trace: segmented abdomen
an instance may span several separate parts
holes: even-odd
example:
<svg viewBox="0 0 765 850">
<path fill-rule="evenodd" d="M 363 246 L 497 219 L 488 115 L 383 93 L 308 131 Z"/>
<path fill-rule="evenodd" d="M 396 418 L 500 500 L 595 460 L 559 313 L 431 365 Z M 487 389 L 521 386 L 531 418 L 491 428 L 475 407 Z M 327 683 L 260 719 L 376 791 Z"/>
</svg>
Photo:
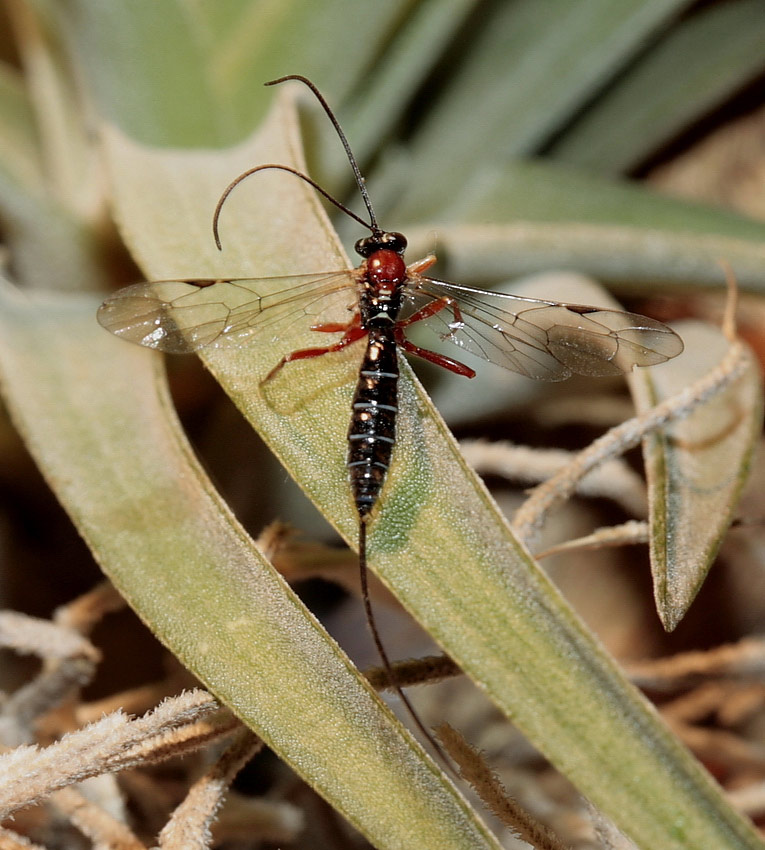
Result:
<svg viewBox="0 0 765 850">
<path fill-rule="evenodd" d="M 349 471 L 352 493 L 360 516 L 364 517 L 372 509 L 378 498 L 386 477 L 395 441 L 397 406 L 397 384 L 399 374 L 396 347 L 392 324 L 390 328 L 370 328 L 369 340 L 353 401 L 351 421 L 348 434 L 349 447 L 347 464 Z"/>
</svg>

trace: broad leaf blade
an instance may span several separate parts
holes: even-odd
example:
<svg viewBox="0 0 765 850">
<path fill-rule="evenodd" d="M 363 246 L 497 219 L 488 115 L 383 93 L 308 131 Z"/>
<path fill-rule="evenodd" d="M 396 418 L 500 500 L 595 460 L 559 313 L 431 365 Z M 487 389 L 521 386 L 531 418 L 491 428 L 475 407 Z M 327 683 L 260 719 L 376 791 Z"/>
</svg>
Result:
<svg viewBox="0 0 765 850">
<path fill-rule="evenodd" d="M 491 5 L 471 35 L 470 48 L 456 61 L 448 56 L 453 74 L 434 103 L 429 103 L 406 147 L 402 163 L 394 163 L 380 175 L 374 175 L 373 185 L 390 183 L 401 187 L 403 197 L 396 213 L 409 221 L 451 205 L 456 193 L 471 192 L 484 180 L 484 169 L 516 157 L 535 153 L 632 57 L 650 35 L 687 4 L 687 0 L 624 0 L 619 5 L 603 0 L 571 0 L 565 4 L 551 0 L 515 0 L 517 2 Z M 408 191 L 411 172 L 419 176 L 417 192 Z"/>
<path fill-rule="evenodd" d="M 287 74 L 301 73 L 313 77 L 334 100 L 344 97 L 360 74 L 393 33 L 410 2 L 403 0 L 365 5 L 348 0 L 331 0 L 318 4 L 309 0 L 284 0 L 278 3 L 254 3 L 249 0 L 229 0 L 223 3 L 196 4 L 170 0 L 135 0 L 127 5 L 88 0 L 78 0 L 55 10 L 99 107 L 100 113 L 133 137 L 152 144 L 191 147 L 231 144 L 244 137 L 262 119 L 269 101 L 263 82 Z"/>
</svg>

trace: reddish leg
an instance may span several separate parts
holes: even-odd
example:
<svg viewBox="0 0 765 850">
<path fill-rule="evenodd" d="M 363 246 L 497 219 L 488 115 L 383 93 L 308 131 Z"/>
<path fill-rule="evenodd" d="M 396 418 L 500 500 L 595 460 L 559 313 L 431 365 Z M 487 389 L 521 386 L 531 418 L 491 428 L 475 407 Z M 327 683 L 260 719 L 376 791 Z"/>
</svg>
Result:
<svg viewBox="0 0 765 850">
<path fill-rule="evenodd" d="M 456 374 L 470 378 L 475 377 L 476 373 L 473 369 L 462 363 L 439 353 L 418 347 L 404 337 L 403 330 L 396 328 L 396 342 L 403 350 L 451 371 Z"/>
<path fill-rule="evenodd" d="M 447 308 L 451 310 L 455 322 L 462 324 L 463 320 L 456 302 L 449 298 L 445 297 L 439 299 L 435 299 L 424 306 L 407 318 L 398 322 L 397 327 L 403 328 L 415 323 L 426 319 Z"/>
<path fill-rule="evenodd" d="M 312 330 L 323 332 L 343 332 L 343 337 L 335 343 L 329 346 L 296 350 L 284 356 L 261 382 L 263 384 L 271 380 L 283 367 L 286 363 L 298 360 L 318 357 L 331 352 L 339 351 L 367 335 L 367 331 L 360 326 L 360 317 L 357 313 L 348 324 L 329 324 L 313 326 Z"/>
<path fill-rule="evenodd" d="M 311 326 L 311 330 L 319 332 L 333 333 L 340 332 L 346 332 L 352 328 L 360 326 L 360 317 L 358 312 L 351 321 L 347 323 L 328 323 Z"/>
<path fill-rule="evenodd" d="M 451 371 L 456 374 L 470 378 L 475 377 L 476 371 L 460 362 L 441 354 L 416 346 L 404 337 L 404 329 L 413 323 L 424 320 L 449 307 L 452 312 L 455 322 L 462 323 L 462 318 L 458 307 L 454 301 L 448 298 L 442 298 L 431 301 L 406 319 L 399 322 L 396 327 L 396 342 L 403 350 Z"/>
<path fill-rule="evenodd" d="M 407 272 L 411 275 L 421 274 L 431 268 L 437 261 L 437 258 L 434 254 L 430 254 L 419 260 L 414 262 L 407 266 Z"/>
</svg>

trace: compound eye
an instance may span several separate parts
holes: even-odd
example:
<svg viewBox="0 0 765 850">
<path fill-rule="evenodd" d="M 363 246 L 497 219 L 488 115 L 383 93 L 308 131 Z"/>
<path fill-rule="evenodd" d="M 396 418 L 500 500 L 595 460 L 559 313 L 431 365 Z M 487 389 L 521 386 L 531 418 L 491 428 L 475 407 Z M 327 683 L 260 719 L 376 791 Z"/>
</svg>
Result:
<svg viewBox="0 0 765 850">
<path fill-rule="evenodd" d="M 355 244 L 354 249 L 356 253 L 365 258 L 369 257 L 373 249 L 369 237 L 365 237 L 358 240 Z"/>
<path fill-rule="evenodd" d="M 400 254 L 404 252 L 408 243 L 406 237 L 399 232 L 390 232 L 386 234 L 386 247 Z"/>
</svg>

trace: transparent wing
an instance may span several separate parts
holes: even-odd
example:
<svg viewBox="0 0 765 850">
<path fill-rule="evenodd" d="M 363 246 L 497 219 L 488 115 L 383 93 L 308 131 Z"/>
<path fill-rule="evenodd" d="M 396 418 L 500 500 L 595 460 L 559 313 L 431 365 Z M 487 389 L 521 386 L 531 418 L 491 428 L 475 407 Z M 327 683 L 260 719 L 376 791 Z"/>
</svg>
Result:
<svg viewBox="0 0 765 850">
<path fill-rule="evenodd" d="M 628 372 L 635 366 L 655 365 L 673 358 L 683 350 L 682 340 L 673 330 L 658 321 L 632 313 L 589 306 L 534 299 L 472 288 L 412 274 L 405 291 L 411 315 L 435 300 L 447 300 L 448 306 L 422 321 L 445 339 L 483 359 L 531 378 L 552 381 L 562 380 L 572 375 L 603 376 Z"/>
<path fill-rule="evenodd" d="M 173 353 L 188 353 L 204 347 L 243 346 L 256 334 L 263 342 L 280 338 L 295 321 L 313 324 L 328 320 L 343 321 L 351 316 L 345 311 L 356 304 L 355 278 L 352 269 L 325 273 L 257 279 L 208 280 L 204 279 L 177 280 L 140 283 L 121 289 L 104 301 L 97 313 L 99 323 L 118 337 L 143 346 Z"/>
</svg>

